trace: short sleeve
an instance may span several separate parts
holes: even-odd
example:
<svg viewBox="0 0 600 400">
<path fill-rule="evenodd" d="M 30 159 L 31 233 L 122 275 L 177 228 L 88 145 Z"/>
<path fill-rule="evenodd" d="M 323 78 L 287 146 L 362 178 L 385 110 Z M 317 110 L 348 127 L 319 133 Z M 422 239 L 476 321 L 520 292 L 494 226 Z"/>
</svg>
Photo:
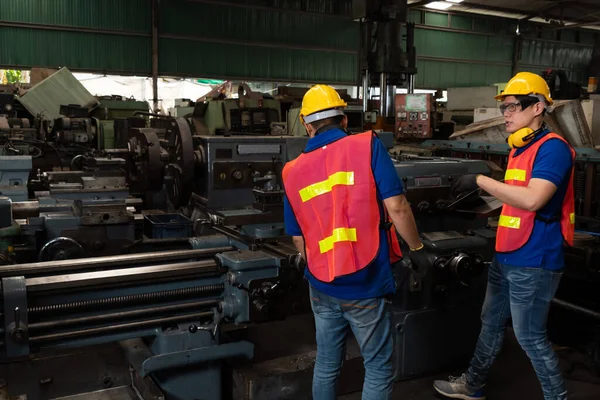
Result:
<svg viewBox="0 0 600 400">
<path fill-rule="evenodd" d="M 286 196 L 284 196 L 284 216 L 285 230 L 287 235 L 294 236 L 303 236 L 299 225 L 290 203 Z"/>
<path fill-rule="evenodd" d="M 573 162 L 571 152 L 568 145 L 560 139 L 550 139 L 543 144 L 539 149 L 535 160 L 531 177 L 539 179 L 543 179 L 548 181 L 559 187 L 564 180 L 569 178 Z"/>
<path fill-rule="evenodd" d="M 390 156 L 382 141 L 375 137 L 372 143 L 372 168 L 377 188 L 382 200 L 395 196 L 400 195 L 404 193 L 403 185 L 397 173 L 396 169 Z"/>
</svg>

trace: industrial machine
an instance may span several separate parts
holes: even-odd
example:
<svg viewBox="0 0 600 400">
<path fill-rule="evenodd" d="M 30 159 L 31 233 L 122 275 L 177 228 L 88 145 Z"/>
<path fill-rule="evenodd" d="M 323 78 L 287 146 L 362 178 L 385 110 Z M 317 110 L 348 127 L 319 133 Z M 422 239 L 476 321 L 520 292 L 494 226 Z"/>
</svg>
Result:
<svg viewBox="0 0 600 400">
<path fill-rule="evenodd" d="M 395 124 L 396 122 L 395 136 L 398 140 L 407 139 L 419 140 L 432 137 L 434 128 L 436 123 L 436 114 L 434 97 L 430 94 L 397 94 L 395 97 Z"/>
<path fill-rule="evenodd" d="M 192 118 L 196 133 L 200 135 L 259 135 L 272 134 L 272 124 L 282 121 L 282 112 L 280 102 L 267 95 L 252 91 L 246 83 L 236 84 L 226 81 L 195 102 L 184 99 L 177 99 L 174 107 L 168 111 L 171 116 L 181 118 Z"/>
<path fill-rule="evenodd" d="M 406 85 L 410 95 L 414 90 L 414 76 L 417 72 L 416 65 L 416 50 L 414 46 L 414 23 L 407 23 L 407 0 L 381 0 L 373 1 L 363 0 L 353 2 L 353 18 L 361 20 L 360 66 L 362 81 L 363 112 L 373 111 L 369 108 L 371 86 L 379 86 L 379 106 L 377 120 L 372 122 L 372 129 L 390 131 L 394 129 L 394 101 L 397 88 Z"/>
<path fill-rule="evenodd" d="M 120 96 L 105 96 L 98 98 L 92 96 L 66 68 L 62 69 L 27 90 L 20 90 L 16 87 L 0 88 L 0 155 L 5 156 L 31 156 L 32 162 L 30 180 L 35 180 L 38 172 L 69 170 L 71 161 L 74 157 L 96 150 L 112 149 L 118 144 L 124 144 L 128 139 L 128 126 L 146 127 L 148 117 L 140 115 L 132 119 L 136 112 L 148 113 L 148 103 L 124 98 Z M 63 87 L 70 87 L 73 91 L 65 91 Z M 120 133 L 122 138 L 115 137 Z M 116 142 L 121 138 L 121 143 Z"/>
<path fill-rule="evenodd" d="M 110 149 L 118 147 L 116 133 L 118 122 L 133 117 L 136 112 L 148 112 L 150 107 L 147 101 L 138 101 L 132 98 L 124 98 L 123 96 L 113 95 L 111 96 L 101 96 L 98 98 L 99 102 L 98 106 L 90 112 L 90 117 L 95 118 L 99 121 L 99 125 L 97 143 L 97 149 Z"/>
<path fill-rule="evenodd" d="M 150 128 L 129 126 L 126 147 L 88 153 L 74 158 L 70 172 L 41 172 L 28 184 L 35 197 L 26 202 L 0 199 L 0 232 L 11 232 L 0 239 L 5 258 L 0 273 L 2 281 L 2 359 L 0 374 L 10 395 L 41 399 L 95 394 L 131 396 L 131 389 L 142 399 L 218 399 L 233 395 L 245 399 L 307 398 L 310 385 L 301 384 L 310 374 L 310 361 L 302 368 L 286 362 L 292 357 L 314 360 L 314 347 L 303 262 L 283 230 L 281 168 L 303 150 L 306 137 L 198 135 L 187 119 L 151 116 Z M 468 360 L 474 348 L 485 285 L 485 264 L 490 261 L 495 232 L 487 227 L 487 217 L 500 208 L 491 198 L 471 197 L 456 201 L 448 194 L 451 181 L 466 173 L 491 173 L 483 161 L 399 156 L 393 161 L 406 189 L 431 261 L 426 270 L 415 270 L 401 263 L 394 266 L 398 290 L 394 302 L 398 379 L 407 379 L 451 367 Z M 355 351 L 343 368 L 361 382 L 360 371 L 351 366 L 361 362 Z M 445 328 L 459 322 L 462 328 L 453 332 Z M 281 330 L 291 333 L 282 341 Z"/>
</svg>

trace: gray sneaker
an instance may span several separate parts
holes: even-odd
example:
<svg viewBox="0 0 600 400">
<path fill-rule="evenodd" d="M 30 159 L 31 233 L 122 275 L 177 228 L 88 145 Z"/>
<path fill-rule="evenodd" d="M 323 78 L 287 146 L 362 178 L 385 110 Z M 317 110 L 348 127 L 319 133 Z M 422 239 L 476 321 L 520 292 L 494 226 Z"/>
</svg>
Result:
<svg viewBox="0 0 600 400">
<path fill-rule="evenodd" d="M 466 380 L 466 374 L 463 373 L 460 377 L 449 377 L 449 381 L 439 380 L 434 381 L 433 386 L 436 391 L 446 397 L 455 399 L 472 400 L 485 400 L 486 398 L 482 389 L 473 389 L 468 386 Z"/>
</svg>

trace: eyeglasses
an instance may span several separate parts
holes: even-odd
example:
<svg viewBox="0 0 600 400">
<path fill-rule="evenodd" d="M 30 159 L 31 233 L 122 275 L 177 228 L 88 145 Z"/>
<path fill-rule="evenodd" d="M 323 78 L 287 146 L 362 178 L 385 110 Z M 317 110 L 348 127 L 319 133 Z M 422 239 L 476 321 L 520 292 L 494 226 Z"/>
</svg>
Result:
<svg viewBox="0 0 600 400">
<path fill-rule="evenodd" d="M 520 112 L 526 109 L 532 105 L 539 102 L 539 99 L 532 97 L 528 97 L 526 98 L 514 103 L 502 103 L 498 106 L 502 114 L 503 114 L 507 111 L 510 113 Z"/>
<path fill-rule="evenodd" d="M 514 103 L 503 103 L 499 105 L 499 109 L 501 113 L 502 114 L 504 114 L 507 110 L 509 113 L 513 113 L 522 111 L 522 106 L 520 102 L 516 102 Z"/>
</svg>

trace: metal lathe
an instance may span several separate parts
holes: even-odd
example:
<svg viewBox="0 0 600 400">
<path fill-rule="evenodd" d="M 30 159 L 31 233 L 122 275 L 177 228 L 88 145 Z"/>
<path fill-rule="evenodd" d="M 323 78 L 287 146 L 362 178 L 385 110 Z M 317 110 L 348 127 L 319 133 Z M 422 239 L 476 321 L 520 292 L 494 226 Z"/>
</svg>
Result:
<svg viewBox="0 0 600 400">
<path fill-rule="evenodd" d="M 150 127 L 129 127 L 124 147 L 78 155 L 71 161 L 71 171 L 39 172 L 30 180 L 26 157 L 10 179 L 21 179 L 19 197 L 0 199 L 1 321 L 0 398 L 55 399 L 135 398 L 180 400 L 233 398 L 254 399 L 308 399 L 307 385 L 314 357 L 314 336 L 303 263 L 283 229 L 281 173 L 284 163 L 300 154 L 307 139 L 287 136 L 215 136 L 195 134 L 194 125 L 184 118 L 159 117 Z M 485 161 L 399 156 L 393 161 L 405 186 L 432 263 L 426 270 L 416 270 L 401 262 L 393 267 L 398 289 L 393 301 L 397 379 L 407 379 L 464 364 L 471 355 L 479 329 L 479 315 L 485 289 L 486 264 L 491 260 L 495 232 L 487 224 L 487 217 L 500 208 L 494 199 L 478 196 L 457 200 L 450 198 L 450 182 L 465 173 L 492 174 Z M 360 358 L 350 342 L 343 373 L 361 382 Z"/>
</svg>

